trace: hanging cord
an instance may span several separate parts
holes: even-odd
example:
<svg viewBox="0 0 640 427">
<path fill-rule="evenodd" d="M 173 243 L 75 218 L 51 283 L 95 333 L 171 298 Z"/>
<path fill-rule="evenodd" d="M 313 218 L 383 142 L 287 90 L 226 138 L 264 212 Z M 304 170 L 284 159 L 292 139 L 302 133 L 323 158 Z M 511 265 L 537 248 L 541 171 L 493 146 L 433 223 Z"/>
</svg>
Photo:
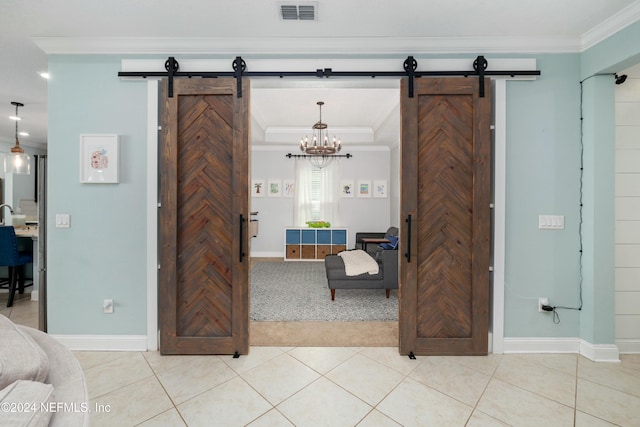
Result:
<svg viewBox="0 0 640 427">
<path fill-rule="evenodd" d="M 579 247 L 578 278 L 579 292 L 579 307 L 557 306 L 552 306 L 553 316 L 553 321 L 556 325 L 560 323 L 560 318 L 557 309 L 582 311 L 583 303 L 583 224 L 584 214 L 583 210 L 584 182 L 584 107 L 583 103 L 584 91 L 583 83 L 587 80 L 598 75 L 616 75 L 612 73 L 610 74 L 594 74 L 580 81 L 580 167 L 579 190 L 579 221 L 578 225 Z"/>
<path fill-rule="evenodd" d="M 578 226 L 579 244 L 579 267 L 578 271 L 579 275 L 578 279 L 579 287 L 579 307 L 557 306 L 553 306 L 549 307 L 553 313 L 553 321 L 556 325 L 560 323 L 560 318 L 557 310 L 563 309 L 566 310 L 574 310 L 578 311 L 582 310 L 583 304 L 583 233 L 582 229 L 583 225 L 583 201 L 584 179 L 584 107 L 583 103 L 584 91 L 583 83 L 591 77 L 608 75 L 613 76 L 616 80 L 616 84 L 622 84 L 626 79 L 626 75 L 619 76 L 615 73 L 603 73 L 591 75 L 580 81 L 580 169 L 579 192 L 579 222 Z"/>
</svg>

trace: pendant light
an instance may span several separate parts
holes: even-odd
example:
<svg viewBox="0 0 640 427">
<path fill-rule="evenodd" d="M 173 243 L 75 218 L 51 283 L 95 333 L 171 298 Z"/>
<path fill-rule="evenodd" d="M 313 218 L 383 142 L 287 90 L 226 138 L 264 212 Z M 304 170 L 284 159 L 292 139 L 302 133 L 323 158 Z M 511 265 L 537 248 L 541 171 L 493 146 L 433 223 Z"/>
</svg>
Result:
<svg viewBox="0 0 640 427">
<path fill-rule="evenodd" d="M 10 117 L 16 121 L 15 128 L 15 146 L 11 148 L 10 153 L 5 154 L 4 167 L 5 173 L 10 173 L 22 175 L 26 175 L 30 174 L 30 158 L 20 146 L 18 135 L 18 122 L 20 118 L 18 114 L 18 108 L 24 106 L 24 104 L 15 101 L 10 103 L 16 107 L 16 116 Z"/>
</svg>

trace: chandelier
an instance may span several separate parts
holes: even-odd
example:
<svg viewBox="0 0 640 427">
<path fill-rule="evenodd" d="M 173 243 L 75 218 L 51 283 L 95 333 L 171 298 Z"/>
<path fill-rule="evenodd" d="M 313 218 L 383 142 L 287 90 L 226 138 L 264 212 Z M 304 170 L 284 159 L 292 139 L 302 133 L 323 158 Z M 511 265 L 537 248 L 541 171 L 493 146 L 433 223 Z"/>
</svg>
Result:
<svg viewBox="0 0 640 427">
<path fill-rule="evenodd" d="M 319 121 L 312 126 L 313 135 L 311 144 L 306 135 L 300 142 L 300 150 L 305 153 L 313 166 L 320 169 L 330 164 L 335 154 L 341 150 L 341 141 L 334 136 L 331 143 L 329 143 L 329 133 L 327 128 L 327 124 L 322 122 L 322 111 L 323 101 L 318 101 L 317 104 L 319 107 Z"/>
<path fill-rule="evenodd" d="M 24 104 L 17 102 L 11 102 L 11 104 L 15 106 L 16 112 L 15 116 L 11 116 L 10 118 L 16 121 L 15 126 L 15 146 L 10 149 L 10 153 L 5 154 L 4 165 L 5 173 L 22 174 L 30 174 L 30 159 L 29 155 L 25 153 L 20 144 L 18 137 L 18 121 L 22 119 L 18 114 L 18 108 L 24 106 Z"/>
</svg>

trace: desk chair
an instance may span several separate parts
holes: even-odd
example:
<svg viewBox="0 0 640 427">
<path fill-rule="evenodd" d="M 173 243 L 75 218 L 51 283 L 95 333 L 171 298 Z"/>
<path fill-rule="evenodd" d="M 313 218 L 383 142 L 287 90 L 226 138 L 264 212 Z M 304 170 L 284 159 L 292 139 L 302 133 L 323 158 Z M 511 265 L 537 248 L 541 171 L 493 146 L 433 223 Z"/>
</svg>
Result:
<svg viewBox="0 0 640 427">
<path fill-rule="evenodd" d="M 16 289 L 17 286 L 20 294 L 24 294 L 24 288 L 25 264 L 32 263 L 33 259 L 32 254 L 19 252 L 18 247 L 18 241 L 13 226 L 0 226 L 0 266 L 7 266 L 9 271 L 8 278 L 9 299 L 8 297 L 7 307 L 12 307 Z"/>
<path fill-rule="evenodd" d="M 384 232 L 356 232 L 356 249 L 359 249 L 358 245 L 361 245 L 361 249 L 365 250 L 368 253 L 375 259 L 380 260 L 382 248 L 379 247 L 379 242 L 365 242 L 361 239 L 371 238 L 378 239 L 390 240 L 391 237 L 395 237 L 399 235 L 399 230 L 396 226 L 391 226 Z"/>
</svg>

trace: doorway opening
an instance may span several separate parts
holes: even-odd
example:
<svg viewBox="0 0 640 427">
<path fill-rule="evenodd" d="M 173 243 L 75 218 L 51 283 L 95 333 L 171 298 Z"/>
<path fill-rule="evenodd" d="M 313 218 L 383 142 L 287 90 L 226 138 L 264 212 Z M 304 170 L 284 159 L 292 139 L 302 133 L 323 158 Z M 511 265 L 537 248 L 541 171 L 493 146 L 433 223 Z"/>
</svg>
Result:
<svg viewBox="0 0 640 427">
<path fill-rule="evenodd" d="M 342 142 L 342 153 L 351 153 L 353 158 L 339 160 L 336 188 L 343 182 L 357 183 L 383 180 L 388 183 L 388 196 L 384 198 L 362 197 L 336 197 L 338 218 L 332 223 L 348 229 L 347 249 L 355 249 L 355 232 L 383 232 L 390 226 L 399 226 L 400 132 L 399 79 L 353 80 L 266 80 L 251 79 L 251 137 L 250 141 L 251 163 L 251 180 L 285 183 L 295 180 L 295 162 L 307 160 L 286 158 L 286 153 L 299 154 L 299 140 L 311 134 L 311 128 L 317 119 L 317 101 L 323 101 L 323 121 L 328 124 L 330 135 L 339 137 Z M 250 322 L 250 341 L 252 345 L 365 346 L 369 345 L 396 346 L 398 342 L 398 320 L 372 321 L 350 321 L 337 318 L 323 320 L 321 316 L 315 320 L 304 321 L 269 319 Z M 268 192 L 265 197 L 251 197 L 250 210 L 258 213 L 259 235 L 251 240 L 252 266 L 260 262 L 282 262 L 286 263 L 311 262 L 324 265 L 322 261 L 283 260 L 285 251 L 284 229 L 294 225 L 295 197 L 270 197 Z M 330 304 L 329 290 L 324 277 L 327 300 Z M 379 297 L 389 302 L 382 291 Z M 393 292 L 392 298 L 398 298 L 397 292 Z M 341 298 L 338 290 L 336 298 Z"/>
</svg>

